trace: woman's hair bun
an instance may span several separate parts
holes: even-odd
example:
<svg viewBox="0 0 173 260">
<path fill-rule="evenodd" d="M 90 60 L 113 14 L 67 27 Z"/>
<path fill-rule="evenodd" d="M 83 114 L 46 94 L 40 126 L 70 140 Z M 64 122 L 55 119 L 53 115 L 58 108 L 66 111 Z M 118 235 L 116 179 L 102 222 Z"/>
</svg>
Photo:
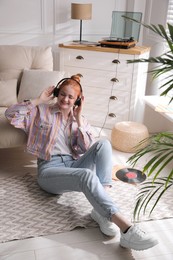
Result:
<svg viewBox="0 0 173 260">
<path fill-rule="evenodd" d="M 71 79 L 73 79 L 79 82 L 80 84 L 80 80 L 82 76 L 83 77 L 82 75 L 78 73 L 79 74 L 73 75 L 72 74 Z"/>
</svg>

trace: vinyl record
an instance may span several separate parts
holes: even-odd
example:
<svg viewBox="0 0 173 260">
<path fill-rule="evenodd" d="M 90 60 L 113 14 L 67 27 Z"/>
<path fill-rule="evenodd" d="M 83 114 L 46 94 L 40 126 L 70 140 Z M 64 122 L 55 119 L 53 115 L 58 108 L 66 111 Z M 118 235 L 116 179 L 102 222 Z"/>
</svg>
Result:
<svg viewBox="0 0 173 260">
<path fill-rule="evenodd" d="M 131 168 L 125 168 L 118 170 L 116 173 L 116 177 L 120 180 L 124 182 L 131 183 L 139 183 L 143 182 L 146 178 L 146 175 L 139 170 Z"/>
</svg>

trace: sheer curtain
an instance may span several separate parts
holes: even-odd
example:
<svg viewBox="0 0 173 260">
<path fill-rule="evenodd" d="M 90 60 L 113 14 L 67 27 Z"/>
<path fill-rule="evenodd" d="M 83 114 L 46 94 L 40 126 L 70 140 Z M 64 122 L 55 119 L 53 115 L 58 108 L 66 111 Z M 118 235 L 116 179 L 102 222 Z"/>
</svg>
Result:
<svg viewBox="0 0 173 260">
<path fill-rule="evenodd" d="M 169 0 L 168 8 L 167 17 L 167 22 L 171 24 L 173 24 L 173 0 Z"/>
<path fill-rule="evenodd" d="M 173 24 L 173 0 L 169 0 L 168 8 L 167 17 L 167 23 L 171 24 L 172 26 Z M 169 92 L 169 96 L 173 96 L 173 89 Z M 171 71 L 170 74 L 172 74 Z"/>
</svg>

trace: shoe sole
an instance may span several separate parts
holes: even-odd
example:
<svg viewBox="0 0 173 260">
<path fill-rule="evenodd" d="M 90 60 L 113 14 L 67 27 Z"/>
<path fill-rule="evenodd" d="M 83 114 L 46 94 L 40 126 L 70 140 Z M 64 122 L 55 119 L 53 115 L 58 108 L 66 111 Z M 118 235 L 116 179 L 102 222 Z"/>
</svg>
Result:
<svg viewBox="0 0 173 260">
<path fill-rule="evenodd" d="M 142 246 L 136 245 L 130 245 L 128 242 L 124 241 L 120 241 L 120 245 L 122 248 L 131 249 L 138 251 L 141 251 L 146 250 L 153 247 L 157 245 L 158 243 L 157 241 L 153 242 L 152 246 L 151 244 L 140 245 Z"/>
</svg>

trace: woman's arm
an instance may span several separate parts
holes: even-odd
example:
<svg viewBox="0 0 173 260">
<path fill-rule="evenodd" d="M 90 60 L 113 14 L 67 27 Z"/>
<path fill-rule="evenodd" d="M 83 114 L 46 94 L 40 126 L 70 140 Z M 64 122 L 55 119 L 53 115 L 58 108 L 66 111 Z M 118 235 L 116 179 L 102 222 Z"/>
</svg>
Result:
<svg viewBox="0 0 173 260">
<path fill-rule="evenodd" d="M 5 112 L 5 116 L 14 127 L 19 128 L 25 131 L 26 132 L 28 132 L 28 129 L 30 125 L 31 119 L 36 113 L 36 106 L 31 103 L 31 101 L 27 101 L 25 102 L 24 102 L 10 106 Z"/>
<path fill-rule="evenodd" d="M 76 150 L 78 154 L 81 154 L 87 151 L 91 145 L 95 142 L 95 139 L 93 135 L 91 126 L 88 122 L 86 118 L 82 115 L 82 111 L 84 103 L 84 96 L 82 96 L 81 99 L 81 105 L 77 107 L 74 108 L 73 114 L 76 120 L 78 127 L 76 139 L 76 142 L 74 139 L 73 146 L 74 150 Z"/>
<path fill-rule="evenodd" d="M 44 103 L 48 103 L 51 99 L 52 101 L 52 91 L 53 93 L 54 86 L 51 86 L 43 91 L 39 97 L 33 100 L 31 100 L 17 104 L 11 106 L 5 111 L 5 115 L 6 117 L 10 122 L 13 125 L 17 128 L 23 129 L 27 133 L 31 123 L 31 122 L 35 116 L 37 111 L 37 106 Z"/>
<path fill-rule="evenodd" d="M 47 103 L 53 99 L 54 98 L 52 94 L 53 94 L 54 86 L 51 86 L 49 87 L 43 91 L 39 97 L 33 100 L 31 100 L 31 103 L 36 106 L 40 104 Z"/>
<path fill-rule="evenodd" d="M 86 119 L 82 116 L 82 126 L 78 126 L 76 130 L 76 124 L 72 125 L 72 133 L 71 144 L 74 151 L 79 155 L 85 153 L 91 146 L 95 141 L 94 135 L 93 134 L 91 125 L 90 125 Z"/>
</svg>

